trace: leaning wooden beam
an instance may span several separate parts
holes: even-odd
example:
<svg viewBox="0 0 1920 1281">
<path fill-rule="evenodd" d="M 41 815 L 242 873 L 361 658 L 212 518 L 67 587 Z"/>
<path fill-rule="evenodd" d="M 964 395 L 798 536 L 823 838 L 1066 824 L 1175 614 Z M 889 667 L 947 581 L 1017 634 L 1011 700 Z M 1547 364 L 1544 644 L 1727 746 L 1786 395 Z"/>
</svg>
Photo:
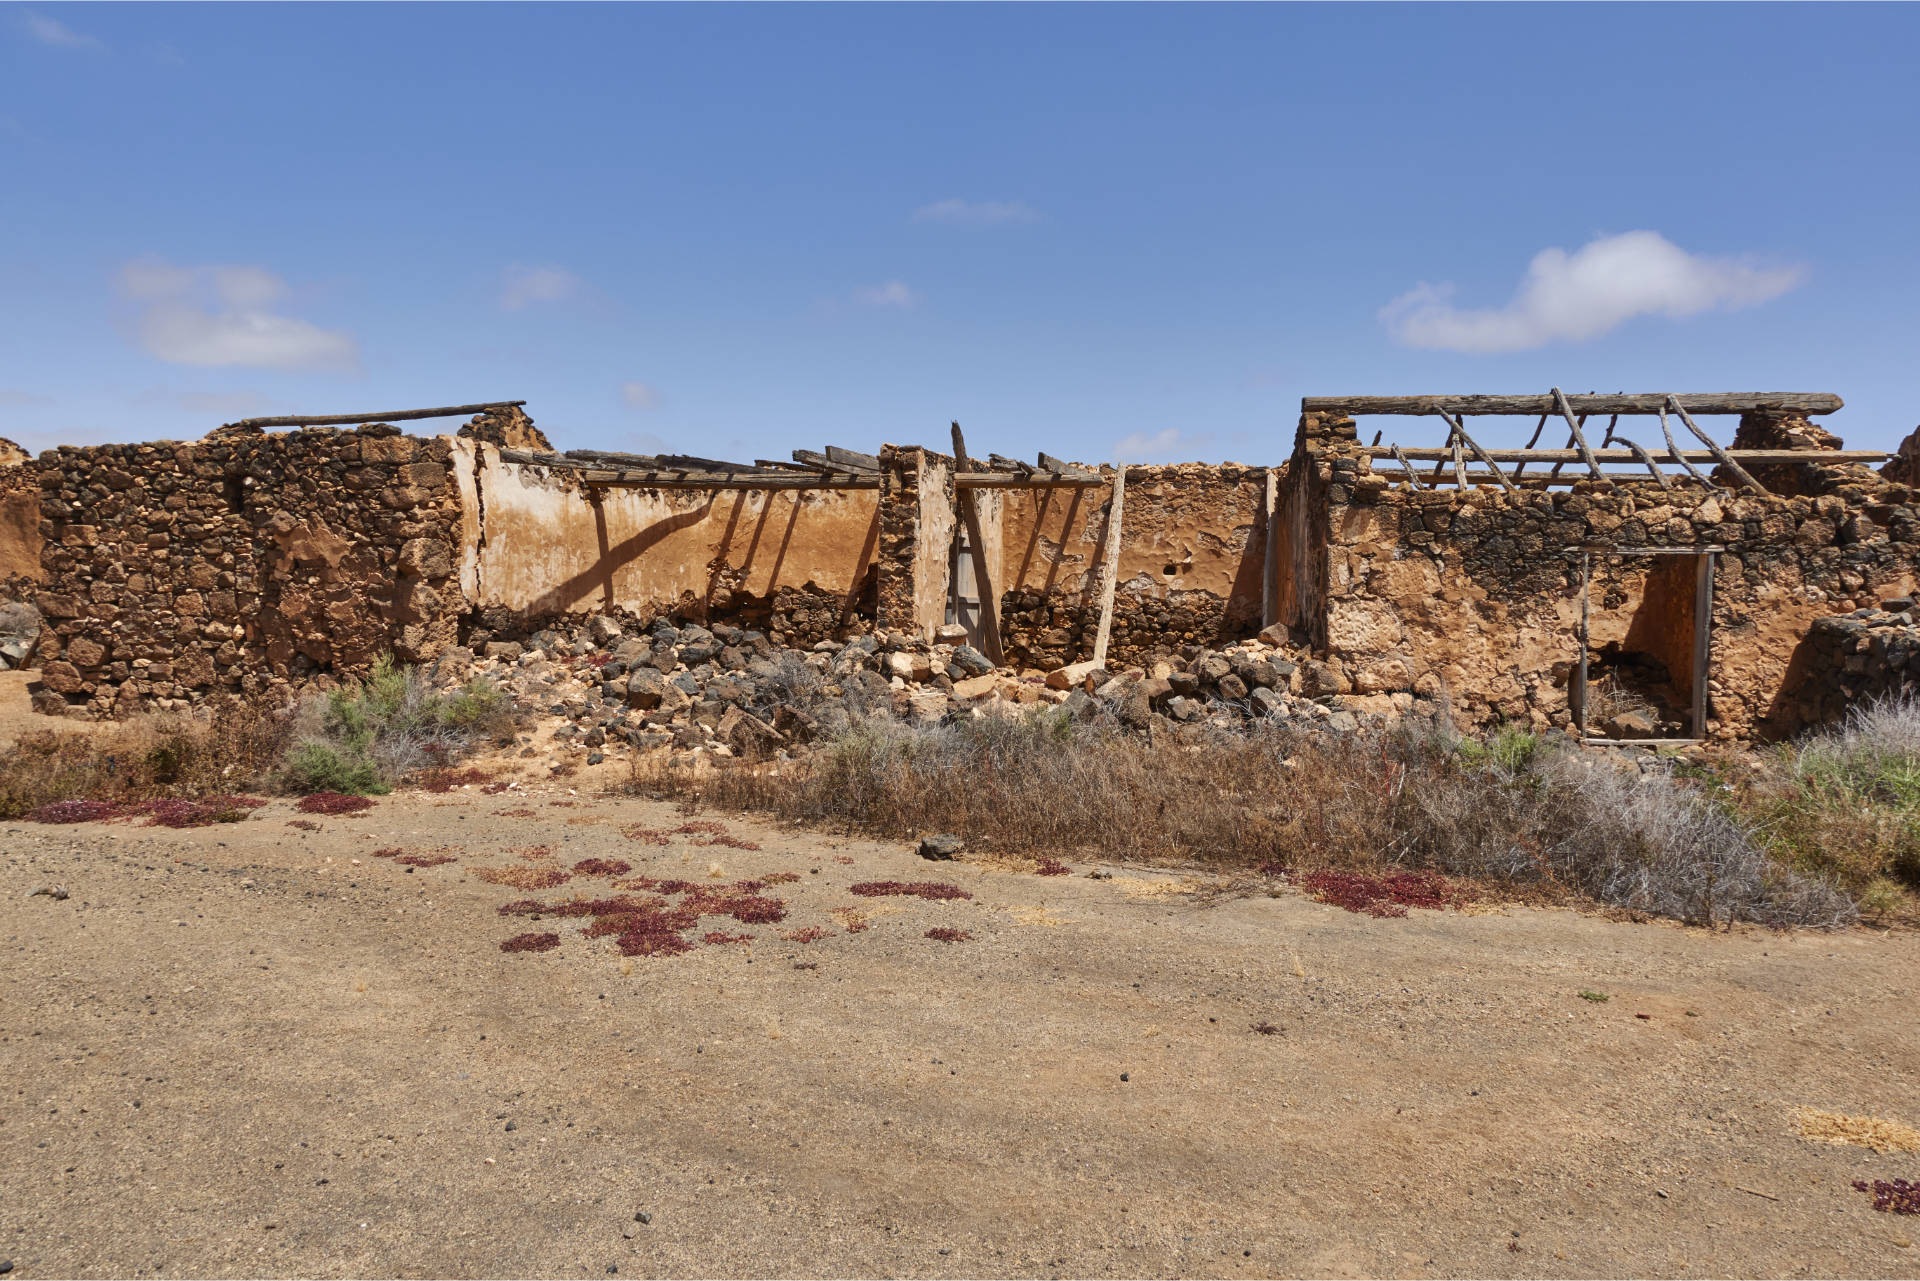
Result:
<svg viewBox="0 0 1920 1281">
<path fill-rule="evenodd" d="M 562 457 L 570 460 L 616 464 L 627 466 L 637 466 L 656 467 L 660 466 L 660 459 L 655 456 L 613 451 L 606 451 L 586 449 L 571 449 L 563 452 Z"/>
<path fill-rule="evenodd" d="M 1718 488 L 1708 475 L 1701 472 L 1678 447 L 1670 428 L 1667 411 L 1663 405 L 1658 414 L 1659 423 L 1668 448 L 1669 458 L 1679 462 L 1692 478 L 1711 490 Z"/>
<path fill-rule="evenodd" d="M 1580 422 L 1576 417 L 1567 397 L 1558 387 L 1550 389 L 1550 394 L 1554 397 L 1561 415 L 1568 423 L 1584 460 L 1587 464 L 1589 470 L 1596 479 L 1603 479 L 1604 475 L 1595 459 L 1582 430 Z"/>
<path fill-rule="evenodd" d="M 1005 662 L 998 620 L 998 598 L 987 555 L 982 524 L 974 496 L 968 488 L 956 486 L 956 505 L 965 524 L 979 600 L 982 647 L 985 657 L 997 667 Z M 967 455 L 961 426 L 955 420 L 951 428 L 955 475 L 967 470 Z"/>
<path fill-rule="evenodd" d="M 1556 462 L 1550 470 L 1550 479 L 1557 480 L 1566 461 L 1578 461 L 1581 456 L 1572 450 L 1576 440 L 1574 433 L 1570 431 L 1564 452 L 1572 456 Z M 1584 424 L 1584 415 L 1580 421 Z"/>
<path fill-rule="evenodd" d="M 443 417 L 468 416 L 496 409 L 525 406 L 525 400 L 515 400 L 433 408 L 339 415 L 292 415 L 243 419 L 227 425 L 242 428 L 288 427 L 357 424 L 414 420 Z"/>
<path fill-rule="evenodd" d="M 791 450 L 793 459 L 797 462 L 823 472 L 839 475 L 850 474 L 877 474 L 877 469 L 870 469 L 835 461 L 823 453 L 802 449 Z"/>
<path fill-rule="evenodd" d="M 1725 466 L 1744 484 L 1764 495 L 1770 492 L 1754 478 L 1717 443 L 1696 424 L 1687 410 L 1676 397 L 1669 395 L 1667 399 L 1668 404 L 1693 434 L 1706 444 L 1720 463 Z"/>
<path fill-rule="evenodd" d="M 1463 422 L 1441 410 L 1442 416 L 1448 421 L 1457 442 L 1462 442 L 1469 448 L 1476 458 L 1490 469 L 1506 491 L 1517 495 L 1519 491 L 1493 459 L 1467 434 Z M 1458 474 L 1464 477 L 1465 469 L 1459 454 L 1459 444 L 1455 443 L 1455 467 Z"/>
<path fill-rule="evenodd" d="M 1100 611 L 1092 658 L 1095 667 L 1104 666 L 1108 650 L 1114 606 L 1126 476 L 1126 464 L 1117 462 L 1115 468 L 1102 557 Z"/>
<path fill-rule="evenodd" d="M 1421 488 L 1419 476 L 1405 453 L 1397 444 L 1390 446 L 1391 454 L 1399 463 L 1406 473 L 1405 482 L 1409 489 L 1417 489 Z"/>
<path fill-rule="evenodd" d="M 879 460 L 872 455 L 829 445 L 824 450 L 829 461 L 850 469 L 877 473 L 881 470 Z"/>
<path fill-rule="evenodd" d="M 1093 480 L 1104 485 L 1107 481 L 1099 475 L 1040 451 L 1037 456 L 1040 471 Z"/>
<path fill-rule="evenodd" d="M 651 459 L 639 466 L 608 459 L 583 459 L 560 454 L 504 449 L 498 455 L 504 461 L 592 477 L 592 484 L 683 489 L 718 488 L 737 489 L 878 488 L 877 475 L 851 472 L 831 465 L 767 464 L 767 470 L 714 471 L 662 465 Z M 1001 472 L 960 472 L 954 477 L 958 488 L 1002 488 L 1009 489 L 1084 488 L 1108 483 L 1102 476 L 1087 474 L 1017 474 Z"/>
<path fill-rule="evenodd" d="M 664 454 L 656 456 L 662 464 L 672 467 L 682 466 L 712 472 L 733 472 L 748 473 L 758 470 L 757 465 L 685 455 Z"/>
<path fill-rule="evenodd" d="M 1540 414 L 1533 433 L 1528 442 L 1526 447 L 1529 451 L 1534 448 L 1542 433 L 1550 415 L 1546 413 Z M 1517 479 L 1524 471 L 1526 460 L 1522 459 L 1516 467 L 1514 473 Z"/>
<path fill-rule="evenodd" d="M 997 470 L 1009 470 L 1018 472 L 1022 474 L 1032 474 L 1035 470 L 1034 465 L 993 453 L 989 455 L 990 464 Z"/>
<path fill-rule="evenodd" d="M 1488 415 L 1522 415 L 1559 412 L 1554 396 L 1550 395 L 1459 395 L 1304 397 L 1301 403 L 1302 411 L 1354 416 L 1368 414 L 1427 416 L 1441 409 L 1457 414 Z M 1750 393 L 1699 393 L 1683 396 L 1690 409 L 1697 414 L 1739 414 L 1767 409 L 1812 414 L 1836 412 L 1845 404 L 1839 396 L 1823 393 L 1754 392 Z M 1623 394 L 1579 394 L 1567 398 L 1576 413 L 1591 416 L 1601 414 L 1653 414 L 1663 409 L 1667 394 Z"/>
<path fill-rule="evenodd" d="M 1620 442 L 1633 452 L 1638 459 L 1645 465 L 1663 490 L 1671 490 L 1670 483 L 1655 461 L 1643 447 L 1624 437 L 1619 437 Z"/>
<path fill-rule="evenodd" d="M 604 486 L 673 489 L 761 489 L 878 488 L 879 477 L 842 475 L 829 477 L 808 471 L 778 472 L 707 472 L 676 468 L 641 468 L 571 459 L 552 454 L 503 449 L 498 453 L 502 461 L 540 467 L 578 477 L 587 483 Z"/>
<path fill-rule="evenodd" d="M 1263 508 L 1265 523 L 1262 582 L 1261 628 L 1265 629 L 1277 621 L 1279 530 L 1279 497 L 1278 484 L 1280 469 L 1269 466 L 1265 471 Z"/>
</svg>

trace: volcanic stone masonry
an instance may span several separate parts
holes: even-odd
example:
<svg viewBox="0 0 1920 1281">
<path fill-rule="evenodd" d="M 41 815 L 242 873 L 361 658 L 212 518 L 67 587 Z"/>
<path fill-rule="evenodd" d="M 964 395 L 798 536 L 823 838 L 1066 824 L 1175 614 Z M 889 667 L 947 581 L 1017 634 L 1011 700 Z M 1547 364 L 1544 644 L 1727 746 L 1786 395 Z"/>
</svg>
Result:
<svg viewBox="0 0 1920 1281">
<path fill-rule="evenodd" d="M 928 640 L 953 623 L 958 546 L 953 459 L 922 447 L 882 447 L 877 482 L 863 487 L 705 490 L 594 486 L 575 471 L 522 460 L 552 447 L 519 409 L 497 409 L 444 436 L 412 437 L 387 424 L 272 432 L 225 427 L 196 442 L 0 450 L 0 666 L 34 668 L 37 710 L 87 719 L 230 696 L 283 700 L 297 687 L 360 675 L 383 652 L 424 663 L 454 647 L 523 640 L 551 622 L 600 615 L 648 628 L 658 618 L 756 628 L 774 645 L 803 649 L 876 631 Z M 1615 474 L 1558 488 L 1410 487 L 1360 446 L 1352 419 L 1305 412 L 1284 465 L 1128 466 L 1109 662 L 1114 668 L 1230 646 L 1281 623 L 1307 649 L 1306 695 L 1384 713 L 1409 694 L 1444 699 L 1457 721 L 1570 727 L 1584 706 L 1588 731 L 1651 737 L 1686 732 L 1689 699 L 1704 700 L 1704 738 L 1777 738 L 1834 718 L 1863 696 L 1906 688 L 1920 675 L 1910 610 L 1920 546 L 1912 438 L 1882 472 L 1820 457 L 1841 442 L 1802 416 L 1753 412 L 1741 420 L 1734 447 L 1803 451 L 1808 461 L 1754 466 L 1769 494 Z M 1112 469 L 1069 486 L 974 488 L 1009 666 L 1047 674 L 1089 657 L 1096 627 Z M 1712 590 L 1703 643 L 1689 609 L 1708 563 Z M 1589 684 L 1579 684 L 1583 610 Z M 1702 644 L 1704 693 L 1689 662 Z"/>
</svg>

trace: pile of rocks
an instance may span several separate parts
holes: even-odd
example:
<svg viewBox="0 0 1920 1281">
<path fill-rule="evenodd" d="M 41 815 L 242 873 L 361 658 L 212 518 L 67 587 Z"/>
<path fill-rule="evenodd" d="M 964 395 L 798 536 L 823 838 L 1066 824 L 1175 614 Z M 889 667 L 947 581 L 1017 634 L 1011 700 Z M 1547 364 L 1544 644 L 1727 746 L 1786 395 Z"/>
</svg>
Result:
<svg viewBox="0 0 1920 1281">
<path fill-rule="evenodd" d="M 1803 716 L 1812 723 L 1831 723 L 1843 719 L 1850 707 L 1872 699 L 1920 692 L 1920 629 L 1914 597 L 1885 599 L 1879 608 L 1868 607 L 1816 620 L 1807 633 L 1809 682 L 1802 692 Z"/>
<path fill-rule="evenodd" d="M 1114 671 L 1082 662 L 1044 673 L 996 667 L 954 627 L 941 628 L 934 640 L 883 631 L 801 649 L 781 648 L 761 631 L 664 619 L 645 627 L 607 615 L 550 626 L 520 641 L 490 640 L 479 649 L 451 648 L 432 665 L 431 676 L 443 690 L 480 676 L 501 685 L 523 709 L 560 720 L 550 738 L 560 757 L 583 753 L 595 765 L 611 754 L 665 749 L 751 759 L 800 757 L 814 741 L 843 734 L 857 718 L 880 713 L 923 725 L 1017 712 L 1052 704 L 1079 721 L 1109 718 L 1128 730 L 1173 732 L 1179 727 L 1244 728 L 1256 722 L 1298 720 L 1349 733 L 1376 719 L 1413 712 L 1420 701 L 1410 694 L 1368 697 L 1338 693 L 1337 678 L 1298 658 L 1282 628 L 1220 649 L 1193 645 L 1145 666 Z"/>
<path fill-rule="evenodd" d="M 39 611 L 30 604 L 8 601 L 0 603 L 0 670 L 10 670 L 25 667 L 36 649 L 44 621 Z"/>
</svg>

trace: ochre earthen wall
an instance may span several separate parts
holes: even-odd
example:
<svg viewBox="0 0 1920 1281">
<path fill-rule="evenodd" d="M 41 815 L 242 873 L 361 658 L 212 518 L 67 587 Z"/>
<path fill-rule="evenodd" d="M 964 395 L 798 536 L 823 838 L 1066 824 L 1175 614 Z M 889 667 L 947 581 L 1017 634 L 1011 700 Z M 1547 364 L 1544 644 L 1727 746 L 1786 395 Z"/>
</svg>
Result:
<svg viewBox="0 0 1920 1281">
<path fill-rule="evenodd" d="M 1189 644 L 1217 644 L 1260 631 L 1266 541 L 1265 468 L 1184 464 L 1168 466 L 1130 466 L 1123 503 L 1110 657 L 1124 663 Z M 1112 493 L 1111 487 L 1001 490 L 1002 630 L 1011 659 L 1048 669 L 1090 656 L 1098 624 L 1100 571 Z"/>
<path fill-rule="evenodd" d="M 561 614 L 617 609 L 649 618 L 672 611 L 692 618 L 727 617 L 776 631 L 785 643 L 810 643 L 843 632 L 863 610 L 878 534 L 878 494 L 871 490 L 704 491 L 625 489 L 589 490 L 575 477 L 554 469 L 501 461 L 495 445 L 463 439 L 454 442 L 463 505 L 462 587 L 470 603 L 491 615 L 535 620 Z"/>
</svg>

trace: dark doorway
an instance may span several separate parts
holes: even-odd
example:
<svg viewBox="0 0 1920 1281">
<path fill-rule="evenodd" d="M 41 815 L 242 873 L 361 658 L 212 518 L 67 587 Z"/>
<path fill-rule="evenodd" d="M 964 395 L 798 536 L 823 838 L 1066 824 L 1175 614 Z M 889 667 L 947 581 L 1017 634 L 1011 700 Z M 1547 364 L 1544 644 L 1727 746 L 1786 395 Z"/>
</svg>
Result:
<svg viewBox="0 0 1920 1281">
<path fill-rule="evenodd" d="M 1570 701 L 1581 740 L 1592 743 L 1673 743 L 1697 741 L 1705 737 L 1714 560 L 1716 548 L 1588 549 L 1581 552 L 1580 582 L 1579 653 Z"/>
</svg>

